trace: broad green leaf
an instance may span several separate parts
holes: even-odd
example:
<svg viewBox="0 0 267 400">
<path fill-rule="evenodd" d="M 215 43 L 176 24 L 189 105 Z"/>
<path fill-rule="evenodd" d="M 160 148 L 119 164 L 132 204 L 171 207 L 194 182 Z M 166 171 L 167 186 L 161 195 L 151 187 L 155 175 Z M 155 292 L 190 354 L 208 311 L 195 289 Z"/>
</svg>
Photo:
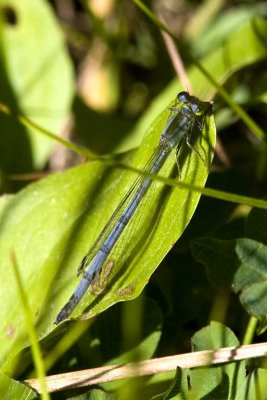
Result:
<svg viewBox="0 0 267 400">
<path fill-rule="evenodd" d="M 20 383 L 20 382 L 14 380 L 2 373 L 0 373 L 0 394 L 1 400 L 10 400 L 12 399 L 17 400 L 15 399 L 24 400 L 33 400 L 38 398 L 36 392 L 25 385 Z"/>
<path fill-rule="evenodd" d="M 79 263 L 135 179 L 136 173 L 107 168 L 100 161 L 76 167 L 60 174 L 56 174 L 31 185 L 9 200 L 3 210 L 0 218 L 0 259 L 2 282 L 0 300 L 2 305 L 0 313 L 3 323 L 1 328 L 0 352 L 2 359 L 12 355 L 27 344 L 23 317 L 18 299 L 10 258 L 11 249 L 15 253 L 32 311 L 35 316 L 39 334 L 42 338 L 54 328 L 53 323 L 57 314 L 80 280 L 76 275 Z M 85 319 L 96 315 L 117 302 L 134 298 L 143 290 L 151 275 L 182 233 L 192 217 L 201 194 L 181 187 L 172 188 L 156 180 L 151 189 L 152 193 L 143 204 L 128 232 L 118 246 L 120 252 L 113 271 L 105 269 L 99 279 L 99 292 L 94 286 L 86 294 L 71 317 L 78 317 L 89 306 Z M 195 131 L 192 141 L 202 156 L 206 159 L 206 164 L 184 144 L 179 155 L 180 171 L 180 180 L 190 185 L 194 184 L 202 187 L 205 183 L 213 152 L 215 136 L 213 117 L 207 117 L 203 132 L 197 139 Z M 169 113 L 166 109 L 157 119 L 135 155 L 132 165 L 142 169 L 157 145 L 161 133 Z M 159 174 L 177 177 L 176 156 L 172 153 Z"/>
<path fill-rule="evenodd" d="M 239 346 L 240 343 L 232 331 L 221 323 L 215 321 L 211 321 L 210 325 L 207 326 L 198 331 L 193 337 L 191 341 L 192 341 L 192 351 L 213 350 L 218 349 L 224 347 Z"/>
<path fill-rule="evenodd" d="M 47 1 L 41 0 L 0 0 L 0 88 L 1 96 L 0 101 L 5 103 L 12 109 L 18 110 L 43 127 L 56 133 L 63 128 L 63 124 L 69 112 L 73 93 L 72 67 L 66 51 L 61 30 Z M 21 126 L 16 121 L 1 114 L 0 119 L 0 139 L 1 143 L 0 150 L 0 167 L 8 172 L 16 172 L 29 171 L 35 168 L 39 168 L 44 165 L 51 150 L 52 144 L 50 140 L 30 129 Z"/>
<path fill-rule="evenodd" d="M 246 373 L 244 360 L 241 362 L 233 362 L 218 366 L 206 367 L 198 368 L 191 370 L 191 377 L 190 379 L 192 387 L 192 398 L 199 399 L 206 395 L 208 399 L 234 399 L 240 385 L 244 382 Z M 239 342 L 231 330 L 218 322 L 212 321 L 209 326 L 202 329 L 193 336 L 192 341 L 192 347 L 193 351 L 211 350 L 215 350 L 219 348 L 226 347 L 239 346 Z"/>
</svg>

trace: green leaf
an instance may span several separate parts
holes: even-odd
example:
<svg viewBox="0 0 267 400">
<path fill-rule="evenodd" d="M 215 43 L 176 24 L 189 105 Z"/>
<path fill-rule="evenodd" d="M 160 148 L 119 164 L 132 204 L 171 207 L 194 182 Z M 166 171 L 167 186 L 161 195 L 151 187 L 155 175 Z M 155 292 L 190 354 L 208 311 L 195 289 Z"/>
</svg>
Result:
<svg viewBox="0 0 267 400">
<path fill-rule="evenodd" d="M 9 400 L 13 399 L 26 400 L 32 400 L 37 399 L 37 395 L 35 391 L 32 390 L 27 386 L 19 382 L 14 380 L 2 373 L 0 373 L 0 394 L 1 400 Z"/>
<path fill-rule="evenodd" d="M 116 400 L 117 398 L 117 396 L 109 393 L 104 392 L 103 390 L 98 389 L 94 389 L 84 394 L 68 398 L 68 400 Z"/>
<path fill-rule="evenodd" d="M 191 391 L 192 398 L 219 399 L 234 399 L 239 386 L 243 384 L 246 372 L 245 367 L 245 361 L 240 362 L 234 362 L 225 364 L 221 366 L 204 367 L 191 370 L 191 377 L 192 393 Z M 192 347 L 193 351 L 214 350 L 225 347 L 239 346 L 239 342 L 231 330 L 218 322 L 212 321 L 209 326 L 205 327 L 195 334 L 192 339 Z"/>
<path fill-rule="evenodd" d="M 240 292 L 240 301 L 245 308 L 250 314 L 259 318 L 259 319 L 267 317 L 267 246 L 255 241 L 247 239 L 238 239 L 237 244 L 236 251 L 240 261 L 240 266 L 235 276 L 233 287 L 234 287 L 235 292 Z"/>
<path fill-rule="evenodd" d="M 240 267 L 235 275 L 234 284 L 234 290 L 238 292 L 256 283 L 263 282 L 266 280 L 267 266 L 267 247 L 256 241 L 249 239 L 238 239 L 236 246 L 236 252 L 238 256 L 240 263 Z"/>
<path fill-rule="evenodd" d="M 38 335 L 43 337 L 55 328 L 53 323 L 58 312 L 79 282 L 76 276 L 78 265 L 137 176 L 133 172 L 108 169 L 99 161 L 77 167 L 60 174 L 56 174 L 31 185 L 8 201 L 1 214 L 0 237 L 1 248 L 0 257 L 3 286 L 0 295 L 2 324 L 1 328 L 0 353 L 3 360 L 28 344 L 25 334 L 25 330 L 10 261 L 10 250 L 14 251 L 16 256 L 29 302 L 36 319 Z M 110 280 L 108 268 L 104 270 L 99 282 L 100 292 L 95 287 L 88 291 L 73 313 L 74 318 L 78 316 L 89 306 L 86 318 L 96 315 L 117 302 L 135 298 L 143 289 L 151 275 L 182 233 L 192 217 L 201 194 L 182 187 L 171 188 L 156 180 L 151 187 L 153 197 L 149 196 L 134 219 L 135 223 L 130 228 L 122 241 L 117 265 Z M 184 144 L 179 155 L 181 174 L 180 180 L 190 185 L 194 184 L 202 187 L 205 183 L 208 173 L 208 168 L 197 155 Z M 166 109 L 154 123 L 142 145 L 136 153 L 132 165 L 139 168 L 143 167 L 158 144 L 158 140 L 169 114 Z M 203 134 L 193 144 L 210 164 L 215 137 L 213 118 L 207 118 Z M 176 156 L 172 153 L 160 173 L 168 176 L 172 171 L 177 176 Z M 101 286 L 105 288 L 101 293 Z"/>
<path fill-rule="evenodd" d="M 188 391 L 187 374 L 186 370 L 180 369 L 182 368 L 177 368 L 175 376 L 168 389 L 163 393 L 159 395 L 153 396 L 152 400 L 169 400 L 173 399 L 180 400 L 185 400 L 189 397 L 185 397 L 185 393 L 189 392 Z"/>
<path fill-rule="evenodd" d="M 209 326 L 202 329 L 195 334 L 192 339 L 192 351 L 213 350 L 218 349 L 224 347 L 239 346 L 239 342 L 238 340 L 231 330 L 220 323 L 215 321 L 212 321 Z"/>
<path fill-rule="evenodd" d="M 72 66 L 66 51 L 62 33 L 54 16 L 51 8 L 47 2 L 42 0 L 9 0 L 0 0 L 0 83 L 1 101 L 7 104 L 11 109 L 18 110 L 43 127 L 56 133 L 62 128 L 70 109 L 73 92 Z M 29 128 L 22 127 L 16 121 L 1 114 L 0 119 L 0 138 L 1 142 L 0 151 L 0 167 L 8 172 L 16 172 L 29 171 L 35 168 L 43 167 L 52 148 L 51 141 Z"/>
<path fill-rule="evenodd" d="M 239 389 L 237 394 L 236 399 L 253 400 L 265 400 L 267 397 L 267 384 L 266 386 L 267 378 L 267 370 L 265 369 L 257 369 L 252 372 L 250 372 L 243 383 Z"/>
<path fill-rule="evenodd" d="M 235 252 L 236 244 L 236 240 L 229 240 L 229 241 L 210 238 L 205 237 L 194 240 L 191 245 L 192 253 L 195 259 L 200 262 L 205 266 L 208 279 L 215 288 L 219 290 L 230 290 L 232 286 L 234 275 L 239 265 L 240 264 Z"/>
<path fill-rule="evenodd" d="M 239 294 L 240 300 L 243 306 L 249 314 L 260 319 L 263 324 L 260 330 L 264 330 L 267 313 L 267 247 L 261 243 L 248 239 L 239 239 L 226 241 L 207 238 L 201 238 L 194 241 L 192 245 L 192 251 L 195 258 L 205 266 L 209 280 L 215 288 L 222 290 L 233 288 L 234 292 Z"/>
<path fill-rule="evenodd" d="M 216 17 L 211 25 L 208 25 L 206 30 L 200 35 L 196 39 L 193 44 L 194 51 L 198 54 L 202 54 L 208 50 L 217 48 L 222 45 L 239 30 L 241 26 L 243 27 L 248 24 L 250 24 L 253 19 L 260 16 L 264 17 L 267 13 L 267 4 L 263 2 L 258 3 L 260 4 L 240 4 L 233 8 L 226 9 L 221 11 Z"/>
</svg>

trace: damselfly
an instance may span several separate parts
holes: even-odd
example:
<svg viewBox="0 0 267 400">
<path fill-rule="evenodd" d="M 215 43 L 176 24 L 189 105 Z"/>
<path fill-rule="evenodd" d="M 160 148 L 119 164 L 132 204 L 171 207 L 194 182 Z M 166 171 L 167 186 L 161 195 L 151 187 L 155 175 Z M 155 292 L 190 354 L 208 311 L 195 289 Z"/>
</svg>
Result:
<svg viewBox="0 0 267 400">
<path fill-rule="evenodd" d="M 122 235 L 127 229 L 138 208 L 150 189 L 153 178 L 141 176 L 137 178 L 111 217 L 95 242 L 91 248 L 82 260 L 78 269 L 78 275 L 83 274 L 82 278 L 70 298 L 58 314 L 55 323 L 58 324 L 68 318 L 97 275 L 101 272 L 103 266 L 109 262 L 109 257 L 115 246 L 117 246 Z M 188 147 L 192 150 L 204 161 L 200 153 L 191 143 L 192 128 L 196 128 L 201 134 L 203 127 L 204 119 L 206 115 L 211 109 L 212 103 L 202 101 L 186 92 L 180 92 L 177 97 L 177 105 L 170 107 L 171 114 L 168 119 L 159 141 L 158 146 L 145 166 L 144 171 L 149 174 L 156 174 L 160 171 L 171 152 L 175 149 L 177 159 L 178 171 L 179 169 L 179 162 L 178 157 L 181 144 L 185 141 Z M 109 263 L 116 263 L 112 259 Z"/>
</svg>

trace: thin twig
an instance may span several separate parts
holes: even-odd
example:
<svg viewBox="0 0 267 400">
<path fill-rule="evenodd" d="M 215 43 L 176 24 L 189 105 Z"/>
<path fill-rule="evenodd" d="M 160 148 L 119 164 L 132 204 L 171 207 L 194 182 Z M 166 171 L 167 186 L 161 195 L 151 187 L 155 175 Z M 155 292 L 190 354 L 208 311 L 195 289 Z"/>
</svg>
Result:
<svg viewBox="0 0 267 400">
<path fill-rule="evenodd" d="M 209 350 L 190 353 L 160 358 L 122 365 L 114 365 L 62 374 L 47 376 L 46 381 L 49 392 L 54 392 L 69 388 L 74 388 L 92 385 L 133 377 L 158 374 L 170 371 L 175 371 L 177 367 L 184 368 L 190 368 L 203 366 L 216 365 L 222 363 L 237 361 L 252 358 L 267 356 L 267 342 L 263 343 L 248 345 L 237 347 L 229 347 L 216 350 Z M 25 382 L 40 393 L 40 382 L 36 379 L 25 380 Z"/>
<path fill-rule="evenodd" d="M 163 38 L 175 71 L 178 77 L 181 82 L 184 89 L 189 92 L 192 93 L 192 87 L 190 82 L 187 76 L 182 60 L 178 51 L 178 49 L 174 41 L 166 32 L 162 31 L 161 31 Z"/>
</svg>

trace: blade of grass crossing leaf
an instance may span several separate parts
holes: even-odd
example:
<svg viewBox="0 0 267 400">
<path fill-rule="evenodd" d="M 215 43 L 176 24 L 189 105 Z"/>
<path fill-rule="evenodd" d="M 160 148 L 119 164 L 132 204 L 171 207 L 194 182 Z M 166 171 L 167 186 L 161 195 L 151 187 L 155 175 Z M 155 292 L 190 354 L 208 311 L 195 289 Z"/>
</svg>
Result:
<svg viewBox="0 0 267 400">
<path fill-rule="evenodd" d="M 26 327 L 31 345 L 33 358 L 34 362 L 36 368 L 37 376 L 40 380 L 41 389 L 42 393 L 41 396 L 43 400 L 50 400 L 50 397 L 47 391 L 46 383 L 45 378 L 45 370 L 40 348 L 38 343 L 38 339 L 34 327 L 33 320 L 31 312 L 24 289 L 20 274 L 18 265 L 14 251 L 11 254 L 11 258 L 16 280 L 24 314 L 25 321 Z"/>
</svg>

